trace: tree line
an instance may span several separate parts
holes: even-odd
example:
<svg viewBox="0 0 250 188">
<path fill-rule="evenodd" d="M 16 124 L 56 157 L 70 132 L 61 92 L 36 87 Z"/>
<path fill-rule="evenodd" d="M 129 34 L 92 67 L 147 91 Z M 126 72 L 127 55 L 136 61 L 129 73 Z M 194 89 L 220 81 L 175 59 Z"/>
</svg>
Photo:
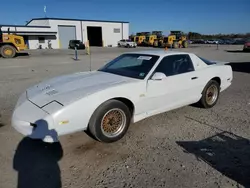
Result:
<svg viewBox="0 0 250 188">
<path fill-rule="evenodd" d="M 220 34 L 206 35 L 195 32 L 189 32 L 185 35 L 187 35 L 188 39 L 192 40 L 193 39 L 227 39 L 244 38 L 250 38 L 250 33 L 240 34 Z"/>
</svg>

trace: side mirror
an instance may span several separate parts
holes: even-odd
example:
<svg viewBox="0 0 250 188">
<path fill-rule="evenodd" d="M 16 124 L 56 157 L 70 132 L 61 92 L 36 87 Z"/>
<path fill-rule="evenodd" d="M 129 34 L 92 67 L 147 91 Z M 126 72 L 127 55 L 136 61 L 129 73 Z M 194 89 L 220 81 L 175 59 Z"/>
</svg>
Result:
<svg viewBox="0 0 250 188">
<path fill-rule="evenodd" d="M 154 80 L 161 80 L 167 77 L 166 76 L 165 74 L 160 72 L 156 72 L 156 74 L 155 72 L 151 79 Z"/>
</svg>

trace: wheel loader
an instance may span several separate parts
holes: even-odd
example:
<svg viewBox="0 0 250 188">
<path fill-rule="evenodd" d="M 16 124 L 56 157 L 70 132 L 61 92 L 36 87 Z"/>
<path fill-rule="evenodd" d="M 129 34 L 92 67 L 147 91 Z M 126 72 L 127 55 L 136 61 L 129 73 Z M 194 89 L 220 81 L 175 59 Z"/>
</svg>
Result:
<svg viewBox="0 0 250 188">
<path fill-rule="evenodd" d="M 134 42 L 136 42 L 138 46 L 144 46 L 145 45 L 145 41 L 146 37 L 149 33 L 150 32 L 138 32 L 140 33 L 136 33 L 136 41 Z"/>
<path fill-rule="evenodd" d="M 146 36 L 146 37 L 143 43 L 145 47 L 146 46 L 153 46 L 154 44 L 155 39 L 157 39 L 157 35 L 151 35 L 153 34 Z"/>
<path fill-rule="evenodd" d="M 24 38 L 21 36 L 16 35 L 12 34 L 2 34 L 2 32 L 0 32 L 0 56 L 2 56 L 4 58 L 11 58 L 15 57 L 17 53 L 23 50 L 26 50 L 27 48 L 27 46 L 24 41 Z"/>
<path fill-rule="evenodd" d="M 159 47 L 178 48 L 187 48 L 188 46 L 187 40 L 186 37 L 182 32 L 178 31 L 171 31 L 169 35 L 165 37 L 163 36 L 160 37 L 156 40 L 155 41 L 154 45 L 155 47 Z"/>
</svg>

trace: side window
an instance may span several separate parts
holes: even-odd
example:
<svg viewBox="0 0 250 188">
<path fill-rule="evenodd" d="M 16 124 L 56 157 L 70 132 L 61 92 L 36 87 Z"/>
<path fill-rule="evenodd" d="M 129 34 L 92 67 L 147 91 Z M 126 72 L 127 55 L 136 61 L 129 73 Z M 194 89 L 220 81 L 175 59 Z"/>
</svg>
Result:
<svg viewBox="0 0 250 188">
<path fill-rule="evenodd" d="M 190 55 L 172 55 L 164 58 L 162 60 L 156 69 L 155 72 L 161 72 L 165 74 L 167 76 L 177 75 L 180 74 L 192 71 L 194 71 L 193 63 L 192 62 L 189 56 Z"/>
</svg>

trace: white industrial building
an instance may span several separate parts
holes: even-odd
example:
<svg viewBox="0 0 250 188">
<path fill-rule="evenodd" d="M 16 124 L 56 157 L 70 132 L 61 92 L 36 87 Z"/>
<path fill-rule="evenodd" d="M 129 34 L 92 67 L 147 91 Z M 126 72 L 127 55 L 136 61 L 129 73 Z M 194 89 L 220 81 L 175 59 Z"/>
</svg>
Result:
<svg viewBox="0 0 250 188">
<path fill-rule="evenodd" d="M 86 44 L 88 41 L 90 46 L 117 46 L 117 42 L 122 39 L 129 39 L 129 22 L 115 21 L 91 20 L 74 19 L 56 18 L 34 18 L 25 25 L 3 25 L 1 30 L 5 33 L 9 31 L 11 33 L 23 36 L 27 45 L 29 49 L 37 49 L 40 45 L 43 49 L 48 48 L 49 41 L 53 49 L 57 49 L 61 48 L 64 49 L 68 48 L 69 40 L 79 40 Z"/>
</svg>

